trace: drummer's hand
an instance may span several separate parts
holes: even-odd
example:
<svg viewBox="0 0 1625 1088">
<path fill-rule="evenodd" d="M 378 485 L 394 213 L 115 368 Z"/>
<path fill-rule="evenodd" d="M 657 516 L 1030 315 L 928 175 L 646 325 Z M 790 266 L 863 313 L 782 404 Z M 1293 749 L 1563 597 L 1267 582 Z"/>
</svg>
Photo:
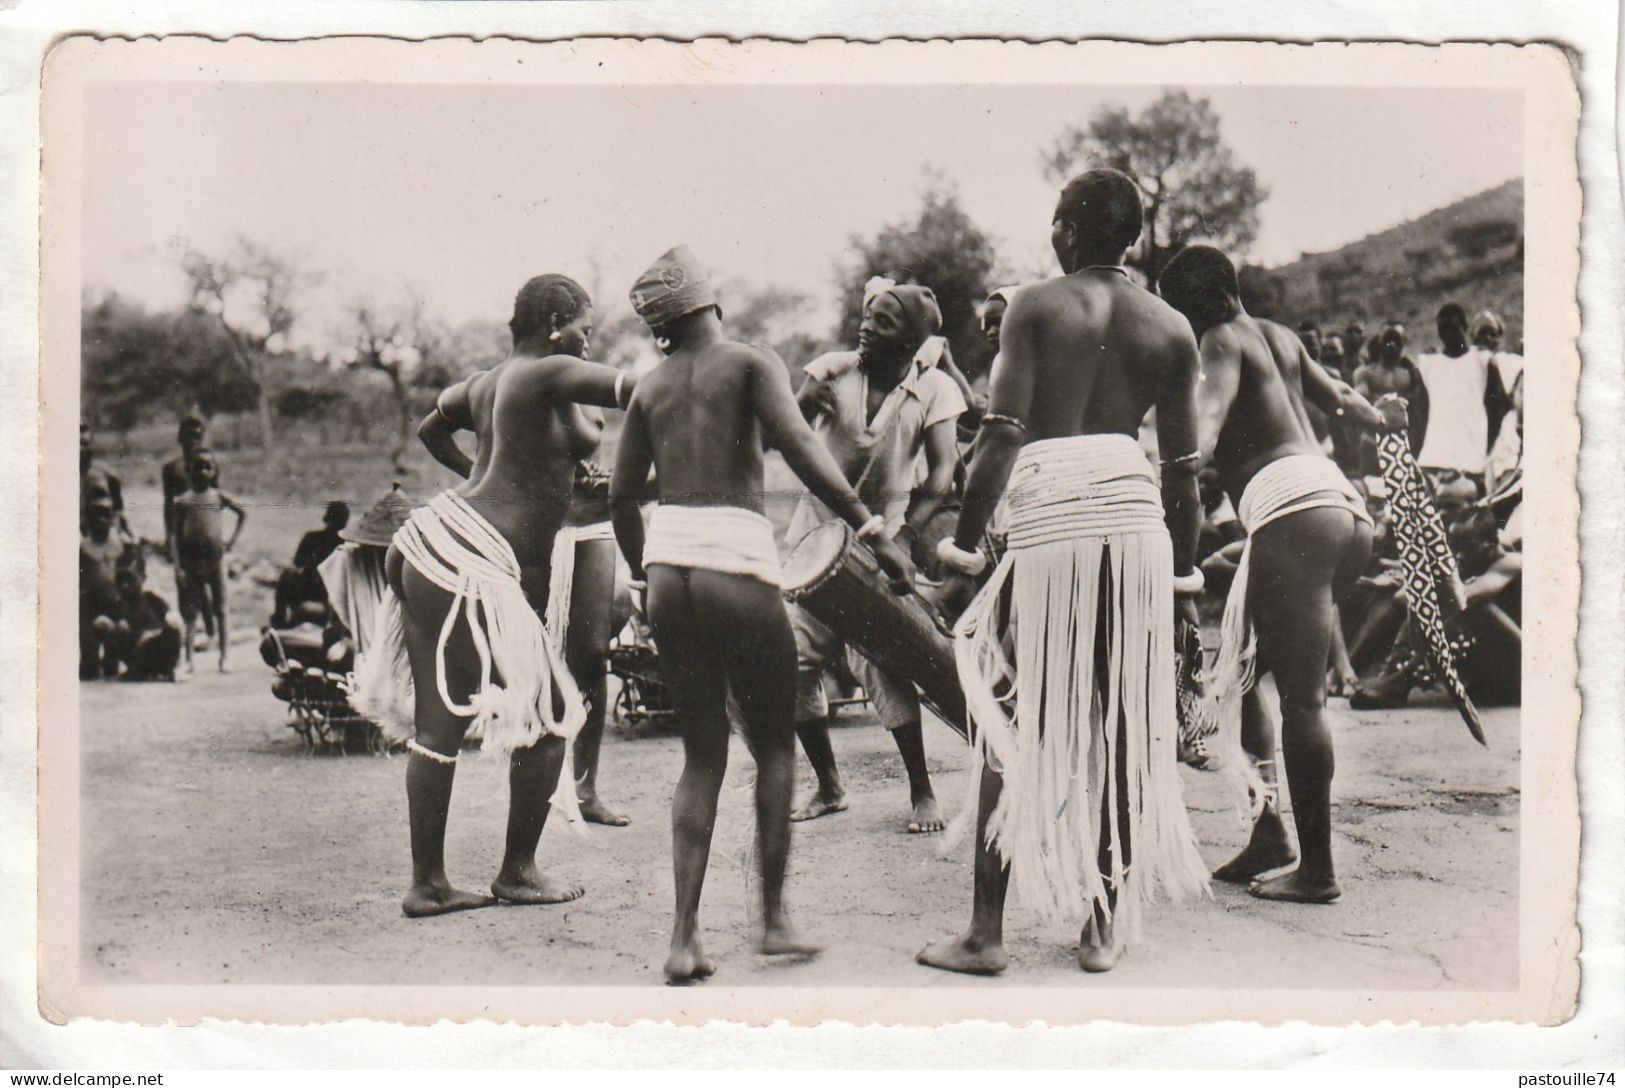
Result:
<svg viewBox="0 0 1625 1088">
<path fill-rule="evenodd" d="M 867 543 L 880 566 L 889 579 L 893 592 L 903 595 L 913 592 L 914 570 L 912 561 L 897 543 L 889 539 L 877 539 Z"/>
</svg>

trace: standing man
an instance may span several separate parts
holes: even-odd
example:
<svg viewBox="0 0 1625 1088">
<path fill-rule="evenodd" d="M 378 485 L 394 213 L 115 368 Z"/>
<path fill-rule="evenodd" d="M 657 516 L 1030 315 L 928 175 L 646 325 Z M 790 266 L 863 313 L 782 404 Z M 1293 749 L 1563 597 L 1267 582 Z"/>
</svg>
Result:
<svg viewBox="0 0 1625 1088">
<path fill-rule="evenodd" d="M 1310 359 L 1319 362 L 1323 348 L 1323 343 L 1321 331 L 1312 321 L 1306 320 L 1300 323 L 1298 330 L 1298 337 Z"/>
<path fill-rule="evenodd" d="M 952 490 L 957 454 L 955 425 L 967 405 L 958 387 L 940 368 L 923 368 L 914 356 L 923 342 L 941 328 L 941 314 L 931 289 L 917 285 L 891 285 L 874 292 L 865 307 L 857 351 L 826 353 L 808 364 L 797 402 L 864 503 L 885 516 L 887 535 L 906 551 L 913 552 L 923 530 Z M 938 832 L 945 827 L 931 786 L 925 757 L 920 702 L 911 683 L 882 672 L 846 646 L 845 637 L 793 603 L 789 608 L 797 646 L 797 734 L 818 779 L 817 793 L 790 816 L 800 822 L 847 809 L 847 802 L 830 741 L 823 675 L 844 656 L 899 748 L 910 782 L 911 812 L 907 828 L 910 833 Z M 810 494 L 802 497 L 786 536 L 791 545 L 836 515 Z M 914 467 L 923 453 L 927 472 L 921 487 L 914 488 Z"/>
<path fill-rule="evenodd" d="M 662 255 L 632 288 L 632 303 L 668 357 L 636 387 L 619 443 L 611 490 L 615 535 L 636 579 L 647 579 L 648 613 L 684 742 L 684 766 L 671 804 L 676 911 L 665 975 L 674 983 L 698 982 L 715 971 L 699 939 L 697 919 L 731 732 L 725 706 L 730 687 L 740 706 L 744 735 L 757 764 L 755 797 L 763 920 L 753 942 L 762 954 L 808 954 L 819 950 L 796 934 L 782 899 L 790 836 L 789 811 L 794 771 L 795 641 L 780 590 L 780 565 L 771 525 L 763 514 L 765 446 L 778 448 L 791 469 L 855 530 L 893 581 L 906 586 L 913 576 L 907 559 L 885 533 L 885 518 L 870 513 L 801 416 L 790 390 L 785 366 L 768 350 L 725 339 L 715 295 L 686 245 Z M 640 508 L 652 463 L 661 499 L 645 532 Z"/>
<path fill-rule="evenodd" d="M 955 627 L 959 668 L 974 729 L 972 788 L 979 790 L 973 906 L 969 931 L 923 949 L 918 962 L 947 970 L 991 974 L 1007 966 L 1002 931 L 1005 892 L 1011 879 L 1025 905 L 1051 918 L 1083 919 L 1077 955 L 1084 971 L 1108 971 L 1139 930 L 1145 907 L 1155 899 L 1206 895 L 1209 879 L 1188 822 L 1177 771 L 1174 630 L 1175 592 L 1195 594 L 1203 584 L 1194 562 L 1200 516 L 1195 421 L 1197 350 L 1188 323 L 1165 303 L 1130 280 L 1122 261 L 1142 230 L 1142 195 L 1130 177 L 1100 168 L 1074 178 L 1062 191 L 1053 219 L 1052 245 L 1065 275 L 1024 287 L 1010 303 L 1001 331 L 1001 357 L 955 536 L 940 548 L 954 582 L 965 583 L 986 568 L 982 532 L 1009 482 L 1006 554 Z M 1153 406 L 1163 455 L 1161 492 L 1135 436 Z"/>
<path fill-rule="evenodd" d="M 1492 438 L 1492 418 L 1497 432 L 1507 401 L 1488 354 L 1469 346 L 1467 317 L 1461 305 L 1449 301 L 1438 310 L 1437 329 L 1442 351 L 1423 355 L 1417 363 L 1430 402 L 1450 407 L 1430 417 L 1416 461 L 1435 488 L 1461 477 L 1473 482 L 1480 498 L 1484 493 L 1484 469 Z"/>
<path fill-rule="evenodd" d="M 1353 585 L 1369 561 L 1373 525 L 1359 494 L 1322 450 L 1310 427 L 1306 400 L 1330 418 L 1351 419 L 1375 431 L 1384 423 L 1382 415 L 1348 386 L 1329 378 L 1290 331 L 1272 322 L 1252 318 L 1243 308 L 1234 265 L 1220 250 L 1194 245 L 1177 254 L 1158 279 L 1161 296 L 1188 318 L 1200 341 L 1199 449 L 1215 466 L 1249 536 L 1227 598 L 1212 688 L 1220 708 L 1219 745 L 1224 767 L 1252 790 L 1256 822 L 1247 849 L 1213 874 L 1221 880 L 1250 883 L 1250 894 L 1265 899 L 1326 904 L 1340 896 L 1331 859 L 1330 786 L 1334 765 L 1332 739 L 1324 719 L 1328 659 L 1338 618 L 1335 598 Z M 1287 775 L 1301 853 L 1297 870 L 1274 879 L 1256 879 L 1296 860 L 1274 797 L 1275 736 L 1254 679 L 1273 673 L 1279 697 Z"/>
</svg>

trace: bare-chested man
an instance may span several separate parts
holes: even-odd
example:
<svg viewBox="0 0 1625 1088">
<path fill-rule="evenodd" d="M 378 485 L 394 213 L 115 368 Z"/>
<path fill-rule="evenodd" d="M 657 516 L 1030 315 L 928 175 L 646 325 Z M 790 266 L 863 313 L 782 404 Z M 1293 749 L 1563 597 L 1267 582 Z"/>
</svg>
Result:
<svg viewBox="0 0 1625 1088">
<path fill-rule="evenodd" d="M 1002 940 L 1004 899 L 1010 880 L 1024 904 L 1050 918 L 1083 920 L 1078 953 L 1084 971 L 1110 970 L 1153 899 L 1206 895 L 1208 878 L 1189 826 L 1176 769 L 1174 592 L 1196 593 L 1202 584 L 1194 563 L 1200 515 L 1194 418 L 1198 352 L 1188 324 L 1164 302 L 1129 280 L 1122 261 L 1142 230 L 1142 197 L 1134 181 L 1118 171 L 1099 169 L 1077 176 L 1063 189 L 1052 221 L 1052 245 L 1065 275 L 1023 287 L 1009 303 L 1000 334 L 1000 362 L 970 472 L 963 514 L 941 557 L 961 584 L 986 567 L 982 533 L 1008 483 L 1008 542 L 1005 556 L 956 625 L 959 670 L 976 733 L 971 787 L 979 789 L 973 910 L 968 932 L 922 950 L 919 963 L 955 971 L 995 974 L 1008 964 Z M 1161 491 L 1134 436 L 1154 406 L 1163 461 Z"/>
<path fill-rule="evenodd" d="M 455 888 L 444 870 L 444 833 L 457 759 L 466 733 L 478 728 L 486 754 L 509 754 L 510 801 L 504 857 L 490 891 L 497 900 L 530 904 L 558 903 L 580 897 L 583 887 L 539 871 L 534 856 L 552 804 L 558 803 L 570 819 L 577 816 L 573 775 L 564 775 L 570 743 L 587 714 L 578 690 L 521 581 L 525 568 L 545 572 L 550 550 L 568 512 L 578 451 L 571 424 L 579 404 L 624 405 L 635 380 L 621 371 L 583 360 L 593 321 L 592 303 L 579 283 L 552 273 L 532 279 L 519 291 L 510 323 L 514 350 L 503 362 L 446 389 L 419 431 L 432 455 L 467 480 L 418 509 L 394 536 L 384 569 L 399 606 L 386 599 L 357 683 L 356 708 L 382 722 L 388 735 L 410 739 L 406 781 L 414 876 L 401 906 L 409 917 L 427 916 L 488 905 L 495 899 Z M 477 451 L 471 460 L 450 437 L 461 429 L 474 431 Z M 529 588 L 540 600 L 546 582 Z"/>
<path fill-rule="evenodd" d="M 1372 525 L 1362 499 L 1316 441 L 1306 408 L 1310 402 L 1331 418 L 1350 419 L 1376 431 L 1384 418 L 1356 391 L 1327 375 L 1292 332 L 1276 323 L 1252 318 L 1243 309 L 1234 266 L 1221 251 L 1194 245 L 1178 253 L 1159 276 L 1159 293 L 1190 320 L 1200 339 L 1203 378 L 1200 386 L 1199 449 L 1212 460 L 1249 536 L 1227 602 L 1212 690 L 1220 702 L 1220 758 L 1252 788 L 1256 818 L 1250 842 L 1240 855 L 1214 872 L 1222 881 L 1251 882 L 1250 893 L 1264 899 L 1324 903 L 1339 897 L 1331 859 L 1330 786 L 1334 765 L 1332 738 L 1325 722 L 1327 665 L 1337 618 L 1336 599 L 1360 577 L 1371 555 Z M 1287 777 L 1302 858 L 1291 847 L 1273 795 L 1275 737 L 1254 679 L 1273 674 L 1279 696 Z M 1297 869 L 1272 879 L 1260 879 L 1296 861 Z"/>
<path fill-rule="evenodd" d="M 796 646 L 779 586 L 779 562 L 771 525 L 763 515 L 764 447 L 777 448 L 791 469 L 868 544 L 887 573 L 903 586 L 913 576 L 909 561 L 885 534 L 885 518 L 871 515 L 805 421 L 790 390 L 786 367 L 769 351 L 725 339 L 714 295 L 688 248 L 680 246 L 663 255 L 635 284 L 631 300 L 668 356 L 639 386 L 620 439 L 611 491 L 616 536 L 635 576 L 648 582 L 648 611 L 683 738 L 685 761 L 672 806 L 676 914 L 665 972 L 673 983 L 700 980 L 714 971 L 699 938 L 697 916 L 731 736 L 724 702 L 731 687 L 742 713 L 745 738 L 757 763 L 755 794 L 763 920 L 754 945 L 763 954 L 806 954 L 818 950 L 796 934 L 782 898 L 789 844 L 796 688 Z M 661 501 L 645 530 L 639 505 L 653 463 Z"/>
<path fill-rule="evenodd" d="M 193 626 L 201 611 L 211 616 L 218 641 L 218 667 L 221 672 L 227 671 L 228 643 L 226 620 L 226 555 L 235 545 L 247 517 L 243 507 L 218 487 L 216 462 L 211 451 L 201 446 L 194 451 L 189 467 L 190 488 L 174 499 L 174 535 L 170 557 L 192 591 L 191 599 L 179 603 L 185 629 L 187 670 L 193 669 Z M 224 511 L 231 510 L 237 519 L 229 539 L 223 536 Z"/>
</svg>

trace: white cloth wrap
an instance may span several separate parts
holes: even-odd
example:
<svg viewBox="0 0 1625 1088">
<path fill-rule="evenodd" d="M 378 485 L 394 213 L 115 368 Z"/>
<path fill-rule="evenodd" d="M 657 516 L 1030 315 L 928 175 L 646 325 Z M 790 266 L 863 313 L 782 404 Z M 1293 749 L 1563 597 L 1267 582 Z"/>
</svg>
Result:
<svg viewBox="0 0 1625 1088">
<path fill-rule="evenodd" d="M 987 821 L 987 843 L 1010 864 L 1012 886 L 1023 904 L 1051 919 L 1088 917 L 1091 909 L 1108 910 L 1108 880 L 1117 893 L 1114 933 L 1122 941 L 1137 938 L 1144 906 L 1160 898 L 1181 899 L 1209 894 L 1207 871 L 1188 821 L 1177 769 L 1171 542 L 1163 520 L 1160 490 L 1136 441 L 1126 436 L 1101 435 L 1031 442 L 1019 454 L 1008 491 L 1009 548 L 991 577 L 956 625 L 956 658 L 975 734 L 968 800 L 948 839 L 951 844 L 974 822 L 983 765 L 1005 776 L 1000 800 Z M 1103 837 L 1111 846 L 1111 870 L 1103 879 L 1096 856 Z M 1121 763 L 1127 796 L 1122 798 L 1116 769 Z"/>
<path fill-rule="evenodd" d="M 743 508 L 724 506 L 687 506 L 659 504 L 650 515 L 643 558 L 644 566 L 665 565 L 750 577 L 781 589 L 782 571 L 771 522 L 763 515 Z"/>
<path fill-rule="evenodd" d="M 545 617 L 546 627 L 558 650 L 563 653 L 567 636 L 576 558 L 576 544 L 583 542 L 614 539 L 612 523 L 605 521 L 581 526 L 565 526 L 556 533 L 550 562 L 549 577 L 549 591 Z"/>
<path fill-rule="evenodd" d="M 1236 516 L 1248 534 L 1225 604 L 1215 665 L 1204 679 L 1211 698 L 1215 701 L 1218 724 L 1216 751 L 1243 804 L 1255 817 L 1272 794 L 1241 746 L 1242 698 L 1255 684 L 1257 639 L 1247 606 L 1252 536 L 1266 525 L 1294 513 L 1320 508 L 1344 508 L 1369 526 L 1372 522 L 1363 500 L 1333 461 L 1320 454 L 1301 454 L 1280 458 L 1261 469 L 1249 482 L 1242 494 Z"/>
<path fill-rule="evenodd" d="M 394 545 L 421 575 L 452 595 L 437 641 L 435 675 L 439 697 L 452 714 L 473 718 L 467 736 L 480 736 L 484 752 L 500 756 L 532 745 L 546 735 L 572 740 L 587 717 L 584 701 L 555 644 L 521 588 L 519 561 L 502 535 L 457 494 L 447 490 L 416 511 L 394 536 Z M 353 703 L 358 711 L 377 720 L 388 740 L 403 740 L 415 734 L 414 687 L 406 651 L 402 605 L 391 593 L 379 608 L 370 649 L 357 673 Z M 465 617 L 479 664 L 479 680 L 467 704 L 457 704 L 447 688 L 445 653 L 459 616 Z M 573 823 L 580 821 L 569 745 L 552 804 Z"/>
</svg>

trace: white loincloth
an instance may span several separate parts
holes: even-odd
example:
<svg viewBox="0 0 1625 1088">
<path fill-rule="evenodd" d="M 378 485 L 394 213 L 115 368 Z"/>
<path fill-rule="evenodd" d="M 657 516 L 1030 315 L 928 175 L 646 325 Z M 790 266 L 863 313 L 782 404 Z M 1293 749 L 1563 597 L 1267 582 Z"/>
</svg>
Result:
<svg viewBox="0 0 1625 1088">
<path fill-rule="evenodd" d="M 1136 440 L 1123 435 L 1099 435 L 1031 442 L 1019 454 L 1010 482 L 1008 551 L 956 626 L 956 656 L 975 735 L 968 797 L 949 842 L 974 822 L 983 764 L 1005 775 L 1002 796 L 987 822 L 987 843 L 1010 864 L 1012 886 L 1023 904 L 1051 918 L 1077 919 L 1108 908 L 1107 887 L 1097 864 L 1102 812 L 1113 861 L 1109 879 L 1117 894 L 1115 934 L 1125 942 L 1139 935 L 1143 907 L 1159 898 L 1180 899 L 1208 894 L 1208 874 L 1189 824 L 1177 771 L 1172 546 L 1164 523 L 1159 487 Z M 1120 756 L 1126 765 L 1128 827 L 1119 825 L 1119 791 L 1114 770 Z M 1103 602 L 1107 618 L 1105 647 L 1097 646 Z M 1115 722 L 1126 721 L 1126 748 L 1119 743 Z M 1120 843 L 1129 841 L 1130 865 L 1124 866 Z M 1104 676 L 1097 672 L 1097 653 L 1109 663 Z"/>
<path fill-rule="evenodd" d="M 547 630 L 553 636 L 556 648 L 562 653 L 566 644 L 576 557 L 576 545 L 581 542 L 601 540 L 615 541 L 611 522 L 605 521 L 579 526 L 565 526 L 556 534 L 550 562 L 548 596 L 545 619 Z"/>
<path fill-rule="evenodd" d="M 1235 514 L 1248 535 L 1225 603 L 1216 662 L 1205 680 L 1216 706 L 1219 725 L 1215 743 L 1225 772 L 1250 799 L 1248 806 L 1255 817 L 1269 798 L 1269 790 L 1241 746 L 1242 698 L 1255 682 L 1257 639 L 1246 604 L 1252 535 L 1269 523 L 1302 511 L 1320 508 L 1346 509 L 1369 526 L 1372 522 L 1363 500 L 1334 462 L 1322 455 L 1299 454 L 1280 458 L 1261 469 L 1248 483 Z"/>
<path fill-rule="evenodd" d="M 481 737 L 484 752 L 499 756 L 532 745 L 546 735 L 572 740 L 587 717 L 584 702 L 543 622 L 531 606 L 521 586 L 520 567 L 509 543 L 459 495 L 447 490 L 416 511 L 394 537 L 394 544 L 421 575 L 453 595 L 438 637 L 435 680 L 442 703 L 454 715 L 473 718 L 468 735 Z M 406 651 L 404 620 L 399 600 L 391 592 L 379 608 L 369 651 L 358 671 L 352 701 L 358 711 L 377 721 L 388 740 L 403 740 L 415 734 L 413 682 Z M 447 687 L 445 657 L 447 643 L 460 615 L 465 617 L 480 664 L 480 679 L 466 706 L 455 703 Z M 572 822 L 579 819 L 569 745 L 552 803 Z"/>
<path fill-rule="evenodd" d="M 747 509 L 725 506 L 687 506 L 659 504 L 650 515 L 643 558 L 644 566 L 665 565 L 750 577 L 781 589 L 782 571 L 771 524 L 765 516 Z"/>
</svg>

